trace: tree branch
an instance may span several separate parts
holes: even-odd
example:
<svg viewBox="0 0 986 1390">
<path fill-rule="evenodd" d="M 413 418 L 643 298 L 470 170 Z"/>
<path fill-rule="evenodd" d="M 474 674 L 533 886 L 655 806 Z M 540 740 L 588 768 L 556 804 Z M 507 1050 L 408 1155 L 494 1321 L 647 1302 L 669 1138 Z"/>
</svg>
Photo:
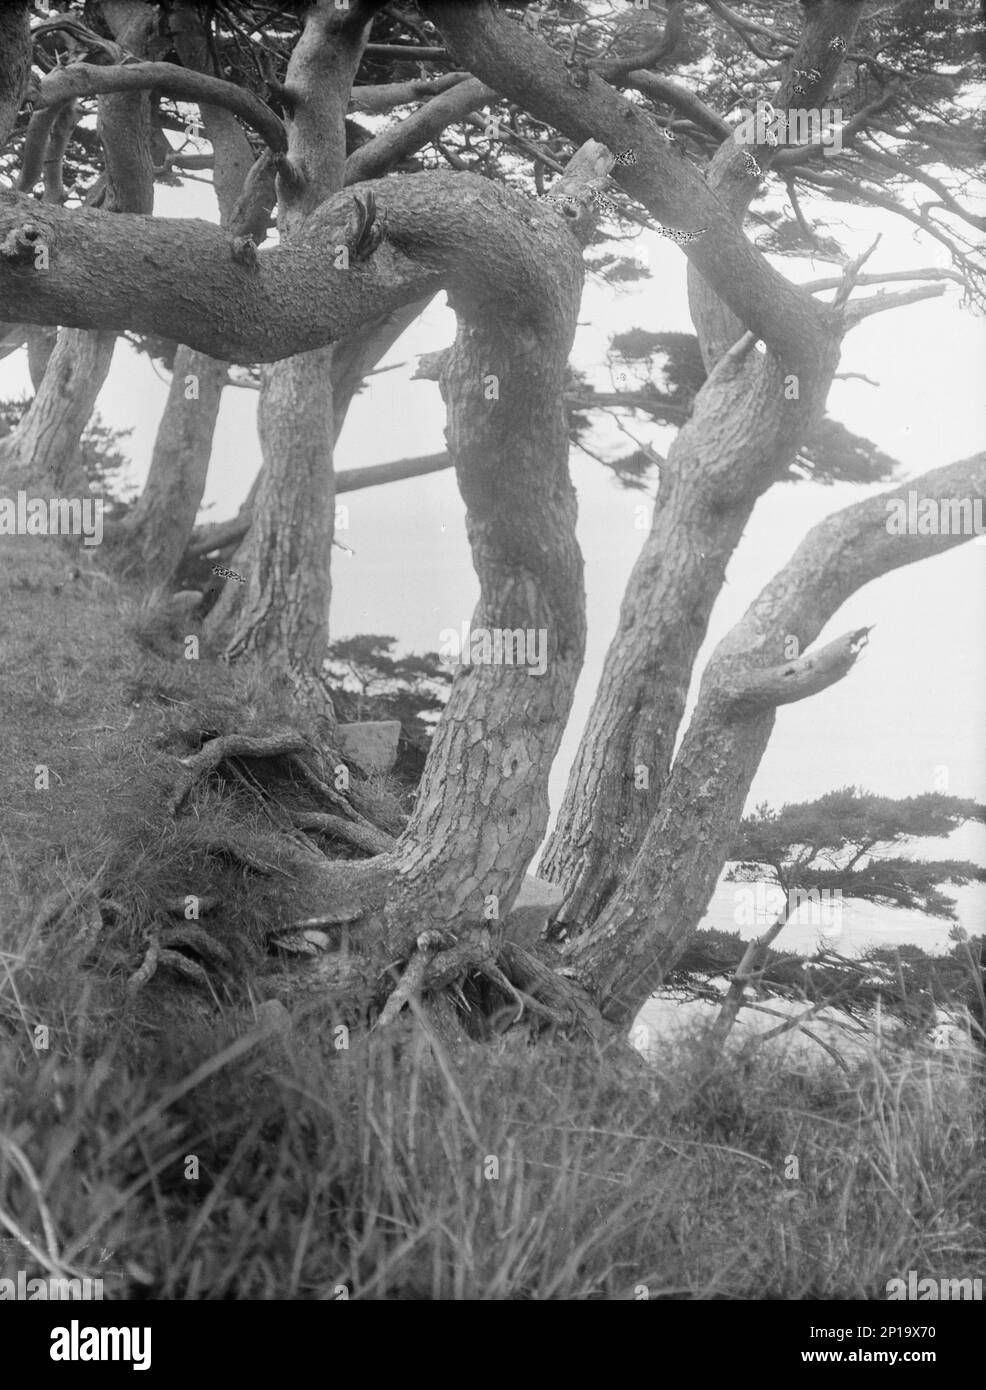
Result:
<svg viewBox="0 0 986 1390">
<path fill-rule="evenodd" d="M 850 301 L 845 307 L 844 316 L 847 325 L 854 326 L 865 318 L 875 314 L 900 307 L 944 294 L 947 286 L 940 284 L 930 284 L 893 294 L 884 292 L 860 299 Z"/>
<path fill-rule="evenodd" d="M 139 217 L 82 209 L 71 213 L 17 194 L 0 194 L 0 297 L 8 320 L 155 334 L 188 345 L 217 358 L 247 364 L 272 361 L 335 342 L 394 309 L 452 286 L 468 299 L 533 306 L 555 302 L 560 228 L 566 224 L 555 209 L 478 176 L 434 172 L 371 185 L 387 235 L 373 257 L 344 269 L 335 267 L 332 253 L 348 239 L 355 186 L 319 205 L 302 230 L 285 244 L 258 252 L 250 267 L 233 260 L 229 235 L 198 220 Z M 34 247 L 44 244 L 51 252 L 47 269 L 36 268 Z"/>
<path fill-rule="evenodd" d="M 350 100 L 350 110 L 370 114 L 386 114 L 398 106 L 411 104 L 421 101 L 427 102 L 468 80 L 471 75 L 467 72 L 453 72 L 434 78 L 416 78 L 412 80 L 375 85 L 371 84 L 354 87 Z"/>
<path fill-rule="evenodd" d="M 575 90 L 560 55 L 487 2 L 465 7 L 447 0 L 422 0 L 421 9 L 440 27 L 461 64 L 541 120 L 548 121 L 576 141 L 601 140 L 614 152 L 632 145 L 637 164 L 616 169 L 613 177 L 666 226 L 704 232 L 681 249 L 738 317 L 775 350 L 791 372 L 811 374 L 824 352 L 824 316 L 748 242 L 739 224 L 695 168 L 670 150 L 650 119 L 591 72 L 586 86 Z"/>
<path fill-rule="evenodd" d="M 340 471 L 335 476 L 336 495 L 446 470 L 453 465 L 448 453 L 439 453 L 365 467 Z M 248 511 L 228 521 L 201 528 L 186 550 L 186 558 L 192 558 L 226 548 L 237 543 L 246 535 L 251 523 L 251 515 Z"/>
<path fill-rule="evenodd" d="M 379 177 L 438 137 L 446 127 L 497 99 L 498 93 L 475 78 L 469 77 L 431 100 L 401 122 L 383 131 L 351 154 L 346 161 L 346 183 Z"/>
<path fill-rule="evenodd" d="M 80 63 L 54 69 L 43 78 L 35 105 L 38 110 L 45 110 L 70 100 L 103 94 L 155 90 L 175 100 L 210 104 L 223 107 L 241 118 L 257 132 L 274 152 L 284 152 L 287 147 L 285 128 L 279 117 L 267 104 L 246 89 L 216 77 L 164 62 L 136 62 L 123 65 L 103 66 Z"/>
<path fill-rule="evenodd" d="M 842 636 L 819 650 L 779 666 L 750 673 L 724 684 L 722 695 L 727 703 L 740 707 L 770 707 L 796 702 L 815 694 L 842 679 L 852 667 L 866 642 L 870 628 L 862 628 Z"/>
</svg>

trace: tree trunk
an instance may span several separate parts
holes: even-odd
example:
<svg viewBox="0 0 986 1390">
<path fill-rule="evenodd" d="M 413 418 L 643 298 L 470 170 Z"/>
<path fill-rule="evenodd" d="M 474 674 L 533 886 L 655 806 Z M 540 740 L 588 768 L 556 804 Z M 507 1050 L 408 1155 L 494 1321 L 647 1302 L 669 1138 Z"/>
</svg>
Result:
<svg viewBox="0 0 986 1390">
<path fill-rule="evenodd" d="M 226 655 L 231 660 L 254 654 L 293 673 L 319 673 L 328 646 L 328 600 L 331 588 L 330 562 L 335 500 L 334 477 L 330 464 L 334 431 L 331 374 L 332 348 L 326 348 L 265 368 L 258 419 L 263 462 L 250 531 L 230 566 L 247 580 L 242 587 L 230 580 L 209 618 L 210 635 L 223 642 Z"/>
<path fill-rule="evenodd" d="M 246 571 L 247 583 L 242 592 L 230 585 L 209 617 L 210 632 L 221 637 L 228 660 L 256 653 L 290 675 L 297 688 L 331 721 L 335 714 L 320 675 L 327 652 L 335 498 L 332 459 L 335 436 L 332 375 L 333 347 L 324 347 L 271 365 L 263 373 L 258 413 L 262 466 L 251 531 L 233 559 L 233 568 Z M 346 151 L 345 115 L 369 27 L 366 15 L 343 15 L 322 0 L 311 11 L 289 62 L 286 83 L 294 95 L 288 123 L 288 153 L 278 179 L 279 230 L 288 242 L 305 228 L 313 211 L 344 184 Z"/>
<path fill-rule="evenodd" d="M 761 936 L 749 942 L 739 963 L 736 968 L 711 1032 L 711 1040 L 717 1051 L 722 1052 L 743 1005 L 746 987 L 765 962 L 768 949 L 786 925 L 790 915 L 790 895 L 782 910 L 766 932 Z"/>
<path fill-rule="evenodd" d="M 623 887 L 590 928 L 565 946 L 564 956 L 590 985 L 611 1021 L 628 1023 L 680 957 L 705 914 L 744 809 L 752 781 L 771 737 L 777 705 L 815 693 L 851 670 L 860 634 L 848 634 L 817 654 L 784 661 L 789 636 L 795 636 L 803 653 L 846 599 L 869 581 L 898 567 L 944 551 L 970 537 L 958 535 L 898 537 L 887 532 L 888 499 L 905 498 L 911 488 L 930 498 L 983 496 L 986 491 L 986 453 L 907 482 L 899 488 L 844 509 L 815 526 L 789 562 L 765 588 L 736 628 L 718 645 L 703 676 L 698 702 L 662 796 L 659 812 L 649 828 Z"/>
<path fill-rule="evenodd" d="M 121 569 L 131 573 L 136 568 L 143 579 L 162 586 L 168 585 L 183 555 L 196 520 L 206 484 L 216 422 L 227 375 L 227 364 L 184 346 L 177 347 L 168 397 L 157 431 L 148 476 L 135 509 L 121 528 L 122 552 L 118 562 Z"/>
<path fill-rule="evenodd" d="M 53 350 L 39 390 L 16 430 L 0 445 L 0 475 L 9 489 L 29 488 L 53 489 L 55 493 L 82 496 L 89 490 L 82 471 L 79 450 L 80 439 L 109 370 L 116 341 L 115 333 L 90 333 L 76 329 L 62 329 Z"/>
<path fill-rule="evenodd" d="M 538 873 L 561 886 L 566 898 L 558 922 L 582 924 L 594 921 L 621 887 L 662 800 L 695 662 L 731 558 L 758 501 L 790 463 L 803 439 L 819 422 L 839 357 L 839 340 L 832 336 L 812 377 L 792 378 L 772 353 L 760 354 L 748 332 L 723 353 L 705 341 L 712 372 L 697 396 L 693 415 L 675 438 L 662 471 L 652 527 L 629 581 L 619 619 L 555 826 Z M 715 296 L 703 286 L 698 303 Z M 703 315 L 695 315 L 703 344 Z"/>
<path fill-rule="evenodd" d="M 568 473 L 568 429 L 562 393 L 579 300 L 577 265 L 571 265 L 563 299 L 540 329 L 497 313 L 495 305 L 452 304 L 461 314 L 456 346 L 442 373 L 442 388 L 448 410 L 447 438 L 467 512 L 467 530 L 482 591 L 470 630 L 522 632 L 525 664 L 496 664 L 496 647 L 478 651 L 495 661 L 460 667 L 430 748 L 413 816 L 396 849 L 397 883 L 391 905 L 392 947 L 398 951 L 421 929 L 486 925 L 507 914 L 548 821 L 548 775 L 565 727 L 583 657 L 585 630 L 582 561 L 575 537 L 576 501 Z M 498 398 L 487 398 L 494 382 Z"/>
</svg>

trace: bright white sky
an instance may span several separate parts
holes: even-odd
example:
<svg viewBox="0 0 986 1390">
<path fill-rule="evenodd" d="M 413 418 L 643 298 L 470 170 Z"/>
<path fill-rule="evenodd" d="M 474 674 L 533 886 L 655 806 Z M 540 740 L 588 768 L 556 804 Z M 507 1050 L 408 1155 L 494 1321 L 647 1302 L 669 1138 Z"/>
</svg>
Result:
<svg viewBox="0 0 986 1390">
<path fill-rule="evenodd" d="M 750 804 L 806 800 L 848 783 L 894 797 L 931 790 L 936 767 L 947 767 L 950 792 L 986 800 L 986 542 L 971 543 L 878 580 L 851 599 L 818 641 L 855 627 L 876 625 L 864 655 L 848 678 L 812 699 L 781 709 L 775 733 L 752 789 Z M 907 478 L 976 451 L 986 440 L 986 410 L 982 390 L 986 337 L 984 321 L 960 309 L 958 286 L 942 297 L 875 316 L 847 337 L 840 371 L 863 372 L 881 383 L 836 382 L 829 398 L 829 412 L 900 460 Z M 451 471 L 346 495 L 351 528 L 340 536 L 356 553 L 334 552 L 333 637 L 375 632 L 396 635 L 402 650 L 437 650 L 442 628 L 458 628 L 470 618 L 478 591 L 464 530 L 464 511 Z M 644 494 L 622 488 L 607 470 L 573 449 L 572 470 L 579 496 L 579 536 L 586 564 L 588 647 L 572 719 L 552 774 L 552 805 L 557 806 L 616 620 L 623 589 L 645 534 L 633 524 Z M 409 381 L 416 354 L 446 345 L 454 335 L 453 315 L 437 300 L 385 359 L 409 365 L 373 378 L 352 407 L 335 459 L 340 470 L 443 449 L 444 413 L 436 384 Z M 779 484 L 759 504 L 728 571 L 699 666 L 818 519 L 866 495 L 864 488 Z M 647 249 L 653 278 L 617 291 L 590 279 L 584 298 L 573 364 L 597 372 L 611 334 L 632 327 L 689 331 L 683 254 L 646 231 L 622 251 Z M 148 362 L 121 343 L 97 407 L 108 424 L 130 429 L 134 482 L 143 482 L 167 387 Z M 205 502 L 209 520 L 234 514 L 260 463 L 253 391 L 229 389 L 224 397 Z M 878 210 L 841 208 L 831 229 L 853 255 L 884 233 L 868 271 L 948 264 L 943 248 Z M 215 218 L 211 192 L 199 183 L 180 189 L 158 187 L 156 210 L 163 215 Z M 21 353 L 0 363 L 0 396 L 30 391 L 26 363 Z M 953 837 L 948 854 L 986 860 L 986 832 L 970 827 Z M 986 893 L 967 889 L 960 895 L 965 926 L 981 932 L 986 922 Z M 833 273 L 829 264 L 784 261 L 784 273 L 805 280 Z M 671 436 L 641 424 L 634 432 L 663 451 Z"/>
</svg>

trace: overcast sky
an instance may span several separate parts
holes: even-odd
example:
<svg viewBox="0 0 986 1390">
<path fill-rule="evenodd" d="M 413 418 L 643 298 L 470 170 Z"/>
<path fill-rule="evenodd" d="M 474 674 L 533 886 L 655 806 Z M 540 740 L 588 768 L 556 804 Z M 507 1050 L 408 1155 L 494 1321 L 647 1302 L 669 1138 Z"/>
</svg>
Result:
<svg viewBox="0 0 986 1390">
<path fill-rule="evenodd" d="M 848 678 L 809 700 L 782 708 L 749 803 L 803 800 L 851 783 L 894 797 L 933 789 L 936 768 L 947 768 L 949 791 L 986 800 L 986 542 L 973 542 L 880 579 L 855 595 L 819 638 L 820 643 L 856 626 L 876 625 L 868 647 Z M 957 286 L 942 297 L 875 316 L 847 335 L 840 371 L 864 373 L 880 383 L 876 388 L 855 379 L 834 383 L 828 412 L 901 461 L 903 480 L 981 449 L 986 432 L 984 321 L 961 309 Z M 347 495 L 351 526 L 341 537 L 355 554 L 334 551 L 333 638 L 360 633 L 392 633 L 403 650 L 437 650 L 442 630 L 469 620 L 478 592 L 464 529 L 464 511 L 451 471 Z M 552 775 L 552 806 L 556 809 L 615 624 L 622 592 L 645 535 L 634 523 L 645 494 L 622 488 L 606 469 L 573 449 L 571 463 L 579 498 L 579 537 L 586 563 L 589 644 L 572 718 Z M 435 301 L 384 360 L 409 366 L 373 377 L 351 409 L 335 458 L 339 470 L 442 449 L 444 412 L 435 383 L 409 381 L 416 354 L 449 344 L 455 324 L 443 301 Z M 817 520 L 881 488 L 779 484 L 760 501 L 728 571 L 698 667 Z M 617 292 L 589 278 L 573 360 L 582 370 L 599 371 L 611 333 L 635 326 L 689 331 L 683 254 L 657 236 L 645 231 L 622 251 L 647 251 L 653 277 Z M 168 387 L 148 361 L 121 343 L 97 407 L 108 424 L 132 430 L 133 481 L 142 482 Z M 224 396 L 203 515 L 215 521 L 235 512 L 259 465 L 255 392 L 230 388 Z M 948 264 L 944 249 L 880 212 L 843 207 L 831 229 L 853 255 L 884 233 L 868 271 Z M 200 184 L 157 188 L 159 214 L 215 218 L 210 192 Z M 0 395 L 30 391 L 26 365 L 20 354 L 0 363 Z M 986 832 L 971 828 L 953 837 L 949 853 L 986 860 Z M 783 273 L 802 281 L 833 273 L 829 264 L 783 261 Z M 970 890 L 961 899 L 977 905 L 970 929 L 984 930 L 986 895 Z M 663 451 L 673 435 L 641 424 L 634 432 Z"/>
</svg>

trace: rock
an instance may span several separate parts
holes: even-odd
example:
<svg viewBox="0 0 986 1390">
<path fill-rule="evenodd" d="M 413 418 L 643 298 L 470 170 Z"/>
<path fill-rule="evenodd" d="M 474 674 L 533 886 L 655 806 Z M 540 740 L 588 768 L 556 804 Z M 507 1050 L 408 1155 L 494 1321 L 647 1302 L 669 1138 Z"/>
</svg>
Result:
<svg viewBox="0 0 986 1390">
<path fill-rule="evenodd" d="M 393 768 L 397 758 L 401 724 L 396 719 L 337 725 L 336 733 L 340 750 L 347 759 L 351 759 L 366 774 L 389 772 Z"/>
<path fill-rule="evenodd" d="M 536 941 L 548 920 L 561 904 L 563 897 L 562 890 L 557 886 L 528 874 L 524 879 L 508 919 L 507 935 L 522 944 Z"/>
</svg>

